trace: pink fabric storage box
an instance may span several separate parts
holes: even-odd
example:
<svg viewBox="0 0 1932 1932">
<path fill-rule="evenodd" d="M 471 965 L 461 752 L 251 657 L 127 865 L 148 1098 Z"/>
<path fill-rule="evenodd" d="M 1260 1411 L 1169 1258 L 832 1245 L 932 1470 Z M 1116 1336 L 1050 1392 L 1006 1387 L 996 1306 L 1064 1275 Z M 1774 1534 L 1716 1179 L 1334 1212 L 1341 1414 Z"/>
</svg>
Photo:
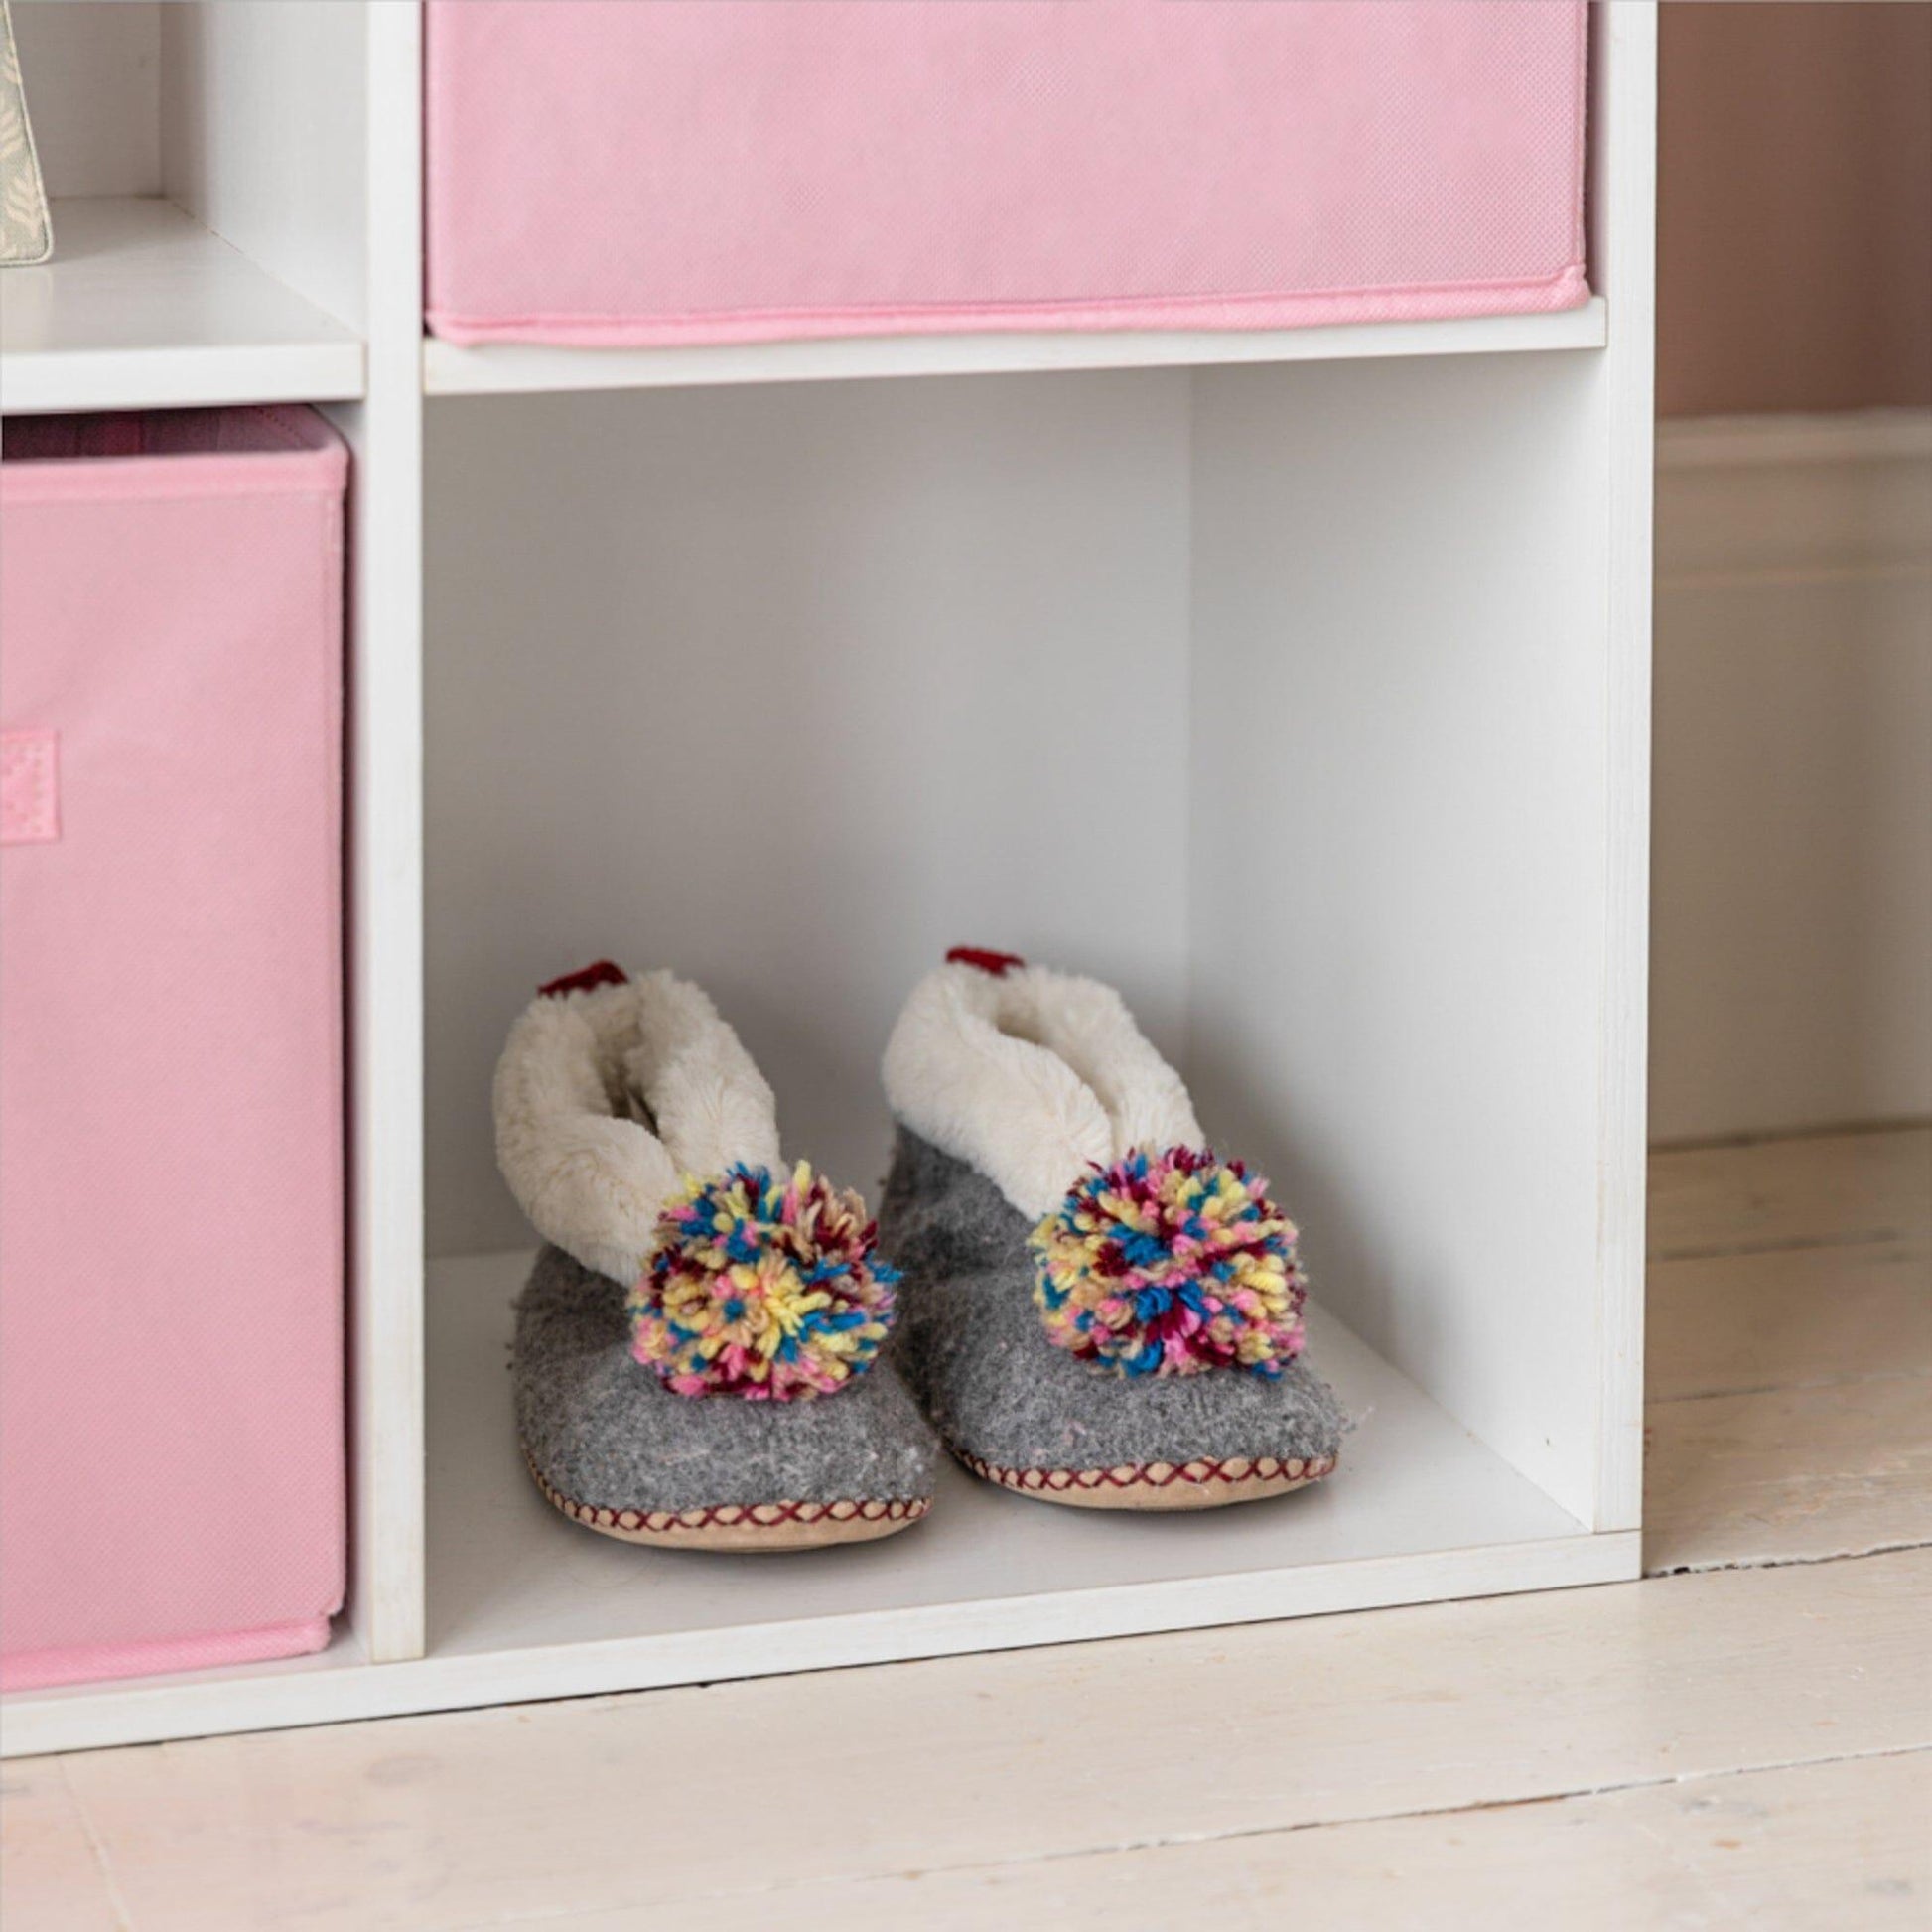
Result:
<svg viewBox="0 0 1932 1932">
<path fill-rule="evenodd" d="M 221 1664 L 320 1648 L 343 1597 L 345 1563 L 340 866 L 340 744 L 345 446 L 313 411 L 282 409 L 8 420 L 0 453 L 0 626 L 6 650 L 0 704 L 0 1681 L 10 1688 Z"/>
<path fill-rule="evenodd" d="M 1582 213 L 1586 8 L 1581 0 L 427 0 L 427 303 L 430 328 L 451 341 L 626 345 L 964 330 L 1239 329 L 1562 309 L 1586 300 Z"/>
</svg>

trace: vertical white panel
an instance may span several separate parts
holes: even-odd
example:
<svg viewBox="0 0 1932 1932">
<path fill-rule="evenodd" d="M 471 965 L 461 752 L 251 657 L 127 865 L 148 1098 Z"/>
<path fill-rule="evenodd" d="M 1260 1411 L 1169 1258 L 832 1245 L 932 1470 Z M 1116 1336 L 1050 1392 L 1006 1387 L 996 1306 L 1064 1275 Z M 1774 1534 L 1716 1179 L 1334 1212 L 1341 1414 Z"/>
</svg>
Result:
<svg viewBox="0 0 1932 1932">
<path fill-rule="evenodd" d="M 1597 1304 L 1596 1475 L 1590 1522 L 1601 1531 L 1638 1527 L 1642 1509 L 1643 1350 L 1647 1122 L 1654 400 L 1657 17 L 1654 0 L 1617 0 L 1596 9 L 1592 277 L 1609 304 L 1612 329 L 1600 366 L 1601 462 L 1607 479 L 1608 550 L 1602 589 L 1606 605 L 1607 846 Z M 1588 595 L 1588 579 L 1579 578 L 1578 596 Z"/>
<path fill-rule="evenodd" d="M 1205 1125 L 1261 1164 L 1302 1225 L 1316 1295 L 1491 1447 L 1587 1523 L 1595 1509 L 1608 799 L 1606 425 L 1600 357 L 1521 356 L 1196 374 L 1193 1010 L 1189 1062 Z"/>
<path fill-rule="evenodd" d="M 351 1614 L 366 1654 L 379 1663 L 421 1656 L 425 1633 L 422 1169 L 422 850 L 420 240 L 420 15 L 414 0 L 370 0 L 366 10 L 368 391 L 365 403 L 332 412 L 352 442 L 351 631 L 348 667 L 348 975 L 352 1516 Z"/>
<path fill-rule="evenodd" d="M 956 942 L 1014 948 L 1117 979 L 1158 1036 L 1177 1049 L 1184 1006 L 1188 510 L 1186 375 L 1156 372 L 433 402 L 430 422 L 429 977 L 431 1252 L 520 1245 L 528 1233 L 493 1170 L 487 1084 L 507 1024 L 540 981 L 601 955 L 675 968 L 706 983 L 774 1083 L 787 1147 L 870 1191 L 880 1179 L 888 1138 L 878 1059 L 909 984 Z"/>
</svg>

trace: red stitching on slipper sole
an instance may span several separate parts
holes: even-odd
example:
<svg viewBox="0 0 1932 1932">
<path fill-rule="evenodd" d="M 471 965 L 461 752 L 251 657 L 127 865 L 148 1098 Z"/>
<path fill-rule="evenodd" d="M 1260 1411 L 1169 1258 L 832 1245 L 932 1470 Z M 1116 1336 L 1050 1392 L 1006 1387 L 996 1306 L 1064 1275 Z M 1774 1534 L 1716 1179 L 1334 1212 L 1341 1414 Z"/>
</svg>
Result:
<svg viewBox="0 0 1932 1932">
<path fill-rule="evenodd" d="M 1088 1490 L 1143 1487 L 1166 1488 L 1176 1482 L 1200 1485 L 1274 1479 L 1308 1482 L 1329 1475 L 1337 1465 L 1336 1455 L 1312 1458 L 1237 1457 L 1218 1460 L 1202 1458 L 1177 1465 L 1166 1462 L 1098 1468 L 1012 1468 L 993 1464 L 955 1448 L 951 1453 L 975 1474 L 998 1485 L 1023 1492 Z"/>
<path fill-rule="evenodd" d="M 721 1505 L 677 1511 L 646 1511 L 587 1505 L 565 1495 L 549 1483 L 526 1454 L 525 1461 L 534 1482 L 549 1503 L 574 1521 L 592 1528 L 663 1535 L 725 1527 L 773 1529 L 794 1523 L 809 1525 L 822 1521 L 910 1522 L 921 1519 L 930 1507 L 930 1498 L 839 1500 L 833 1502 L 793 1501 L 755 1505 Z"/>
</svg>

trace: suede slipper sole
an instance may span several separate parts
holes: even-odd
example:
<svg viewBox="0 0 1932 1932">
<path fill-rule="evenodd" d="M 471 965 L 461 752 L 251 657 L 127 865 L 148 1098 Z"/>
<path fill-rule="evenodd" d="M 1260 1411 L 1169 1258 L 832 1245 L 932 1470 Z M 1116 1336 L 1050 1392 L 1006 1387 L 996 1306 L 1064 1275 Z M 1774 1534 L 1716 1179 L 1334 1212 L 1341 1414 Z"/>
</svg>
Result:
<svg viewBox="0 0 1932 1932">
<path fill-rule="evenodd" d="M 1067 1506 L 1103 1510 L 1185 1511 L 1217 1508 L 1289 1493 L 1329 1475 L 1336 1466 L 1337 1457 L 1197 1459 L 1184 1464 L 1162 1462 L 1106 1468 L 1005 1468 L 954 1449 L 954 1457 L 981 1479 L 1041 1501 Z"/>
<path fill-rule="evenodd" d="M 662 1547 L 743 1553 L 783 1552 L 875 1540 L 910 1527 L 928 1513 L 930 1498 L 842 1500 L 833 1502 L 787 1501 L 749 1505 L 728 1504 L 680 1511 L 621 1509 L 585 1504 L 563 1494 L 545 1479 L 526 1455 L 526 1464 L 539 1491 L 550 1504 L 577 1524 L 621 1541 Z"/>
</svg>

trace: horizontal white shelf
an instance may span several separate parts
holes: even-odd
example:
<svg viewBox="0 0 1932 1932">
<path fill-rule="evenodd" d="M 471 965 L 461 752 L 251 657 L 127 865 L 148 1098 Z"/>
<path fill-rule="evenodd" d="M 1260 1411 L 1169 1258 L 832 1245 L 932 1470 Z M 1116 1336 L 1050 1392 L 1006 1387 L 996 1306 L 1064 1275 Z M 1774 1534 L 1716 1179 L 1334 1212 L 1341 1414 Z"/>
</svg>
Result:
<svg viewBox="0 0 1932 1932">
<path fill-rule="evenodd" d="M 0 272 L 0 409 L 25 412 L 228 405 L 253 402 L 345 400 L 363 394 L 365 355 L 359 337 L 167 202 L 139 197 L 58 201 L 53 208 L 56 254 L 49 264 Z"/>
<path fill-rule="evenodd" d="M 947 1465 L 931 1515 L 917 1527 L 876 1543 L 775 1558 L 647 1551 L 572 1525 L 536 1494 L 514 1445 L 507 1372 L 508 1305 L 528 1270 L 527 1254 L 433 1264 L 430 1294 L 430 1655 L 420 1662 L 365 1666 L 346 1635 L 324 1657 L 104 1687 L 75 1686 L 9 1699 L 4 1747 L 15 1754 L 787 1672 L 1609 1581 L 1637 1574 L 1636 1535 L 1591 1535 L 1329 1316 L 1311 1310 L 1311 1352 L 1357 1422 L 1335 1477 L 1283 1500 L 1186 1517 L 1074 1511 L 1000 1492 Z"/>
<path fill-rule="evenodd" d="M 1599 297 L 1573 311 L 1425 322 L 1398 322 L 1260 332 L 1108 332 L 883 337 L 698 347 L 623 349 L 501 345 L 468 347 L 432 338 L 424 345 L 424 386 L 430 395 L 499 394 L 920 376 L 1281 362 L 1602 348 L 1608 340 L 1605 303 Z"/>
</svg>

